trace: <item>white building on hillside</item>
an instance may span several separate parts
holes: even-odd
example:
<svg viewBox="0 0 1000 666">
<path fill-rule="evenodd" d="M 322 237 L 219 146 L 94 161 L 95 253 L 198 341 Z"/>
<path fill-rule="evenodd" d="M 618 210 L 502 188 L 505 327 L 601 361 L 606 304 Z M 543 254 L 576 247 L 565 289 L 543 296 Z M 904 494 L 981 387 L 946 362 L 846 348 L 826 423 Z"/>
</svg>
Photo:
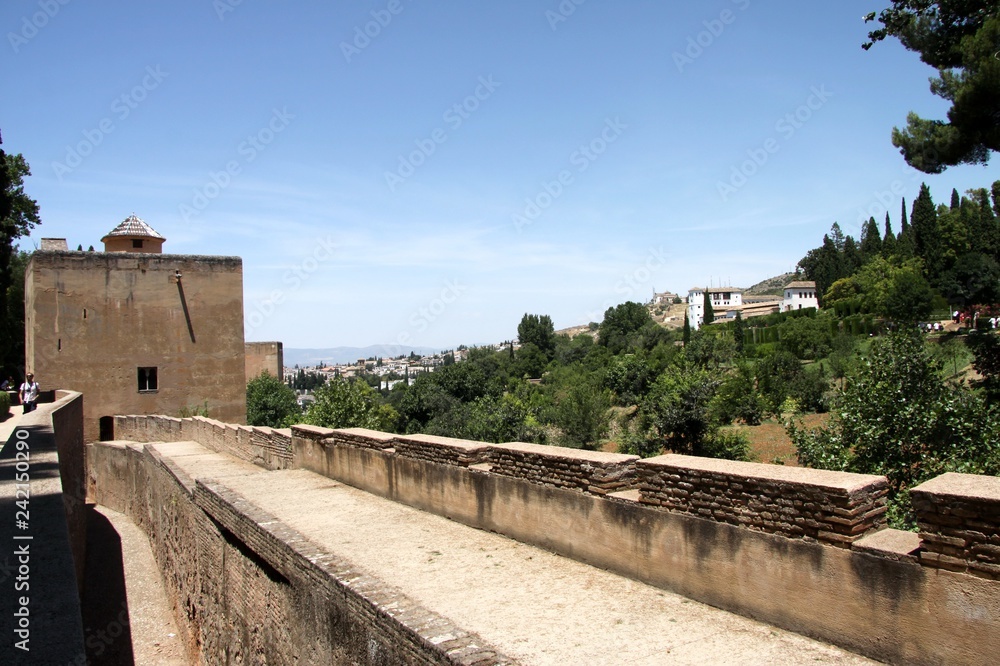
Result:
<svg viewBox="0 0 1000 666">
<path fill-rule="evenodd" d="M 782 305 L 782 311 L 789 311 L 810 308 L 819 308 L 818 300 L 816 292 L 816 286 L 814 281 L 793 281 L 784 287 L 784 297 Z"/>
<path fill-rule="evenodd" d="M 691 328 L 696 331 L 702 325 L 704 318 L 704 307 L 706 294 L 710 300 L 715 317 L 724 317 L 728 311 L 739 310 L 742 306 L 742 289 L 730 287 L 713 287 L 709 288 L 693 287 L 688 294 L 688 317 Z"/>
</svg>

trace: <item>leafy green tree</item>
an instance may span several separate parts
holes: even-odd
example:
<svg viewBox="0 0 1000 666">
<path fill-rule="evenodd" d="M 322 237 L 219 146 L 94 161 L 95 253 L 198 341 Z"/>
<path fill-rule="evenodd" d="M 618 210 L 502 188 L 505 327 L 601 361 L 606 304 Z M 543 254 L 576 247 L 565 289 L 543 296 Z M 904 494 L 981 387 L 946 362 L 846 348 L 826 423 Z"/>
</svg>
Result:
<svg viewBox="0 0 1000 666">
<path fill-rule="evenodd" d="M 713 432 L 710 404 L 721 381 L 717 374 L 698 368 L 674 366 L 661 375 L 651 388 L 641 408 L 644 420 L 665 449 L 692 455 L 702 455 L 705 441 Z"/>
<path fill-rule="evenodd" d="M 757 388 L 755 372 L 752 363 L 744 361 L 738 363 L 734 369 L 724 377 L 709 405 L 714 422 L 728 424 L 739 421 L 751 426 L 760 424 L 765 412 L 765 403 Z"/>
<path fill-rule="evenodd" d="M 929 284 L 919 272 L 903 270 L 899 272 L 894 276 L 885 304 L 884 314 L 891 320 L 901 323 L 915 323 L 928 317 L 932 311 L 934 294 Z"/>
<path fill-rule="evenodd" d="M 0 340 L 5 341 L 0 350 L 0 364 L 5 375 L 21 376 L 24 366 L 23 271 L 13 245 L 17 239 L 27 235 L 34 226 L 40 223 L 37 203 L 24 192 L 23 179 L 31 174 L 30 169 L 22 154 L 8 154 L 0 147 Z M 21 300 L 17 302 L 10 299 L 17 298 L 19 293 Z M 11 344 L 5 343 L 19 340 L 23 342 Z M 15 282 L 23 283 L 16 287 Z"/>
<path fill-rule="evenodd" d="M 517 441 L 528 442 L 540 442 L 543 438 L 541 426 L 528 405 L 520 398 L 511 393 L 505 393 L 498 398 L 493 396 L 484 396 L 473 403 L 469 415 L 469 424 L 466 438 L 476 440 L 496 443 Z"/>
<path fill-rule="evenodd" d="M 634 344 L 638 335 L 650 326 L 657 326 L 651 317 L 646 307 L 638 303 L 630 301 L 607 309 L 599 330 L 599 343 L 613 353 L 618 353 L 628 348 Z"/>
<path fill-rule="evenodd" d="M 782 406 L 791 394 L 793 387 L 803 371 L 801 362 L 792 354 L 782 349 L 766 356 L 758 361 L 756 369 L 757 385 L 763 403 L 763 407 L 767 412 L 780 417 L 782 412 Z"/>
<path fill-rule="evenodd" d="M 1000 113 L 1000 59 L 996 55 L 1000 41 L 1000 8 L 995 0 L 893 0 L 892 5 L 878 14 L 879 27 L 869 33 L 869 42 L 863 45 L 865 49 L 888 37 L 896 37 L 906 49 L 918 53 L 922 61 L 938 70 L 939 76 L 931 79 L 931 93 L 951 102 L 946 121 L 925 119 L 912 112 L 908 115 L 906 129 L 893 128 L 892 144 L 899 148 L 907 163 L 924 173 L 940 173 L 950 166 L 961 164 L 986 164 L 992 152 L 1000 149 L 1000 124 L 996 121 Z M 865 17 L 866 22 L 877 18 L 874 12 Z"/>
<path fill-rule="evenodd" d="M 554 325 L 549 315 L 534 315 L 525 313 L 518 327 L 518 340 L 521 345 L 534 344 L 537 349 L 544 354 L 547 360 L 552 358 L 555 350 L 555 340 Z"/>
<path fill-rule="evenodd" d="M 384 431 L 393 431 L 398 417 L 397 412 L 389 405 L 383 403 L 378 393 L 364 381 L 351 381 L 340 378 L 333 378 L 314 392 L 315 400 L 309 407 L 302 421 L 308 424 L 331 428 L 341 428 L 360 427 Z"/>
<path fill-rule="evenodd" d="M 516 375 L 528 378 L 540 378 L 545 369 L 548 359 L 547 355 L 533 343 L 529 342 L 521 345 L 516 354 L 516 362 L 514 366 Z"/>
<path fill-rule="evenodd" d="M 813 317 L 808 316 L 792 317 L 788 318 L 778 326 L 780 337 L 780 346 L 800 359 L 817 359 L 828 355 L 832 347 L 832 332 L 829 318 L 824 315 Z"/>
<path fill-rule="evenodd" d="M 919 333 L 908 330 L 892 333 L 874 341 L 869 355 L 852 374 L 836 404 L 836 413 L 826 428 L 806 430 L 791 424 L 788 431 L 797 449 L 800 462 L 812 467 L 885 475 L 890 481 L 893 507 L 890 518 L 895 527 L 912 524 L 906 514 L 904 490 L 944 471 L 995 474 L 1000 470 L 1000 415 L 977 394 L 960 386 L 948 386 L 941 379 L 940 366 L 929 354 Z"/>
<path fill-rule="evenodd" d="M 634 354 L 616 356 L 612 358 L 604 373 L 604 386 L 611 391 L 613 403 L 619 406 L 627 406 L 637 404 L 648 389 L 649 383 L 655 379 L 653 372 L 643 357 Z"/>
<path fill-rule="evenodd" d="M 266 426 L 274 428 L 288 427 L 300 418 L 302 413 L 297 402 L 295 392 L 280 380 L 266 371 L 248 382 L 246 391 L 247 413 L 247 424 L 254 426 Z"/>
<path fill-rule="evenodd" d="M 564 446 L 574 448 L 595 449 L 599 440 L 605 436 L 609 423 L 608 410 L 610 406 L 610 397 L 607 391 L 584 381 L 575 383 L 558 393 L 555 400 L 554 423 L 563 433 L 560 443 Z"/>
<path fill-rule="evenodd" d="M 924 278 L 919 258 L 905 261 L 895 258 L 888 260 L 877 256 L 853 276 L 839 280 L 830 288 L 825 299 L 827 306 L 835 308 L 838 302 L 853 300 L 859 301 L 862 312 L 871 313 L 902 323 L 911 323 L 926 318 L 932 309 L 933 292 Z"/>
<path fill-rule="evenodd" d="M 977 252 L 968 252 L 957 259 L 954 265 L 937 279 L 939 292 L 951 303 L 964 307 L 976 304 L 990 304 L 1000 301 L 1000 265 L 992 256 Z"/>
<path fill-rule="evenodd" d="M 687 362 L 700 368 L 713 369 L 729 363 L 736 355 L 735 344 L 731 337 L 720 335 L 721 331 L 717 329 L 702 329 L 694 334 L 690 343 L 683 348 L 683 357 Z"/>
<path fill-rule="evenodd" d="M 983 389 L 984 395 L 989 404 L 994 405 L 1000 404 L 1000 337 L 995 333 L 977 333 L 969 336 L 966 341 L 967 346 L 974 356 L 973 366 L 982 378 L 974 383 Z"/>
</svg>

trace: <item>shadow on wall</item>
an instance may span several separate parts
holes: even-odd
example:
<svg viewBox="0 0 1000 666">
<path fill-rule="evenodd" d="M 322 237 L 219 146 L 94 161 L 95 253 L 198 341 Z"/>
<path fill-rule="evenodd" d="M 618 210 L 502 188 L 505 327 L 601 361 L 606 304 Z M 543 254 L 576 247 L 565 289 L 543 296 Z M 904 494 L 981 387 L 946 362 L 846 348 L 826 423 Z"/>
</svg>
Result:
<svg viewBox="0 0 1000 666">
<path fill-rule="evenodd" d="M 87 531 L 87 549 L 82 607 L 87 663 L 91 666 L 135 666 L 126 590 L 121 538 L 109 521 L 91 506 L 88 510 Z"/>
</svg>

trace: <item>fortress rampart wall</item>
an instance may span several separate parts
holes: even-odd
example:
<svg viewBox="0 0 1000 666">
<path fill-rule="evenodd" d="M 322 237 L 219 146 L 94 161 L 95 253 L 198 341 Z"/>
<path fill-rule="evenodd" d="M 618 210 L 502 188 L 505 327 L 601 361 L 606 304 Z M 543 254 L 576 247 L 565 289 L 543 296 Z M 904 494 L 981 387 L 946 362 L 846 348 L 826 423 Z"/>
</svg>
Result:
<svg viewBox="0 0 1000 666">
<path fill-rule="evenodd" d="M 142 442 L 192 440 L 270 469 L 304 468 L 373 493 L 587 562 L 731 611 L 747 615 L 893 663 L 996 663 L 1000 658 L 1000 587 L 999 478 L 946 474 L 912 490 L 921 530 L 919 534 L 883 529 L 887 481 L 882 477 L 668 455 L 649 459 L 520 443 L 492 444 L 421 435 L 401 436 L 360 429 L 333 430 L 297 424 L 288 431 L 227 425 L 204 418 L 180 419 L 151 416 L 120 416 L 115 421 L 116 439 Z"/>
</svg>

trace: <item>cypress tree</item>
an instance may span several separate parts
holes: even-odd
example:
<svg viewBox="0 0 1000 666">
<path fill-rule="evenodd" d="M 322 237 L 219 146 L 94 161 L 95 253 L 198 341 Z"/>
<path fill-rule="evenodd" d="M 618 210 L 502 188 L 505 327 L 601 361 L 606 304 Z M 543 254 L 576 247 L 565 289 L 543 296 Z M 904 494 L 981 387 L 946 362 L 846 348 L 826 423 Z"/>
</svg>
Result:
<svg viewBox="0 0 1000 666">
<path fill-rule="evenodd" d="M 983 188 L 978 191 L 979 221 L 979 231 L 984 237 L 980 240 L 973 238 L 974 247 L 978 244 L 982 252 L 991 255 L 995 260 L 1000 254 L 1000 224 L 991 207 L 987 189 Z"/>
<path fill-rule="evenodd" d="M 902 202 L 901 230 L 897 237 L 896 250 L 896 254 L 903 259 L 908 259 L 914 257 L 916 253 L 915 242 L 912 229 L 909 224 L 908 219 L 905 198 Z"/>
<path fill-rule="evenodd" d="M 887 258 L 896 253 L 896 238 L 892 230 L 889 215 L 887 211 L 885 218 L 885 222 L 884 235 L 882 241 L 882 256 Z"/>
<path fill-rule="evenodd" d="M 941 236 L 938 221 L 937 211 L 932 200 L 930 192 L 926 184 L 922 184 L 919 195 L 913 204 L 910 221 L 913 235 L 915 254 L 924 260 L 925 274 L 934 275 L 939 269 L 941 250 Z"/>
<path fill-rule="evenodd" d="M 862 263 L 866 263 L 873 258 L 882 254 L 883 250 L 882 248 L 883 242 L 879 234 L 877 224 L 872 216 L 862 229 L 860 249 Z"/>
<path fill-rule="evenodd" d="M 740 311 L 737 311 L 734 327 L 734 341 L 737 352 L 742 353 L 744 349 L 745 341 L 745 325 Z"/>
<path fill-rule="evenodd" d="M 840 266 L 837 279 L 853 275 L 861 266 L 863 262 L 862 256 L 857 244 L 852 236 L 847 235 L 844 241 L 841 256 Z"/>
<path fill-rule="evenodd" d="M 951 195 L 950 208 L 952 210 L 956 210 L 960 208 L 961 202 L 957 189 L 953 188 Z"/>
<path fill-rule="evenodd" d="M 691 331 L 689 318 L 687 310 L 685 310 L 683 329 L 682 339 L 685 346 L 690 343 L 691 335 Z"/>
<path fill-rule="evenodd" d="M 704 297 L 704 307 L 703 324 L 706 325 L 711 324 L 714 320 L 714 310 L 711 301 L 710 293 L 706 289 Z"/>
</svg>

